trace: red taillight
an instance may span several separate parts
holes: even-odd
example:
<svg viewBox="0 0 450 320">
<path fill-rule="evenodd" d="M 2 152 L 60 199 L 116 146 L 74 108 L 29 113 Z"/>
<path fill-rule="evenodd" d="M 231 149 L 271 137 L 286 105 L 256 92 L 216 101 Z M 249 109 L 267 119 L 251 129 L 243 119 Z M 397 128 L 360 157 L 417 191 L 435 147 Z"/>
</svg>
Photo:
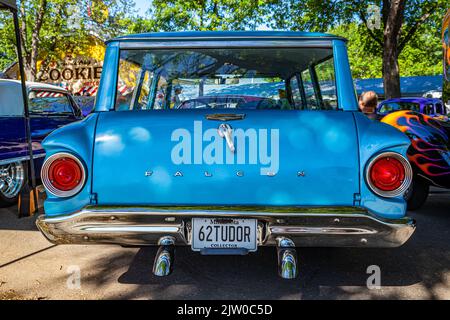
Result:
<svg viewBox="0 0 450 320">
<path fill-rule="evenodd" d="M 48 172 L 50 183 L 57 189 L 63 191 L 67 191 L 72 190 L 80 184 L 82 176 L 82 169 L 78 163 L 74 159 L 66 157 L 61 157 L 51 163 Z"/>
<path fill-rule="evenodd" d="M 387 152 L 377 156 L 373 159 L 370 162 L 367 169 L 367 182 L 370 188 L 377 194 L 384 197 L 394 197 L 400 195 L 408 189 L 412 179 L 412 169 L 407 159 L 399 154 L 392 152 Z"/>
<path fill-rule="evenodd" d="M 69 197 L 74 195 L 80 191 L 84 185 L 85 179 L 85 170 L 83 165 L 79 159 L 73 155 L 68 153 L 56 153 L 44 161 L 41 172 L 41 179 L 47 191 L 56 196 L 61 197 Z"/>
<path fill-rule="evenodd" d="M 402 163 L 398 160 L 394 158 L 390 157 L 384 157 L 386 158 L 381 158 L 375 161 L 371 167 L 370 174 L 370 178 L 375 187 L 381 190 L 386 191 L 391 191 L 399 188 L 402 184 L 405 178 L 405 169 Z"/>
</svg>

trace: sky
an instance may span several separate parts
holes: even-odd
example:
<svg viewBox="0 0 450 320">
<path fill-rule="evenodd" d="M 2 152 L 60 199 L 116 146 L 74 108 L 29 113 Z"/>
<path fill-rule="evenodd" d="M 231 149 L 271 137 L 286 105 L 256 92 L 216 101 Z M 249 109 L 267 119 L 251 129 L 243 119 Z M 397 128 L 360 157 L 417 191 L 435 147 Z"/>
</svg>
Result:
<svg viewBox="0 0 450 320">
<path fill-rule="evenodd" d="M 151 0 L 134 0 L 135 4 L 136 4 L 136 8 L 139 13 L 139 15 L 144 15 L 144 13 L 148 10 L 151 5 Z"/>
</svg>

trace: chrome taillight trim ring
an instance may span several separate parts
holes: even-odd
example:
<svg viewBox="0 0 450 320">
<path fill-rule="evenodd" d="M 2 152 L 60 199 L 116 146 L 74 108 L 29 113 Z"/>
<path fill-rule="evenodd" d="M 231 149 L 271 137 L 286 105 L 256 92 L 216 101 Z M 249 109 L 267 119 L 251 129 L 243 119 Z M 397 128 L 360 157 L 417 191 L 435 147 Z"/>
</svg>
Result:
<svg viewBox="0 0 450 320">
<path fill-rule="evenodd" d="M 58 197 L 70 197 L 79 193 L 84 186 L 86 179 L 86 171 L 85 167 L 79 158 L 78 158 L 72 154 L 65 152 L 60 152 L 52 155 L 45 160 L 42 166 L 41 173 L 41 179 L 44 186 L 46 190 L 51 194 Z M 60 190 L 53 186 L 50 181 L 49 174 L 49 169 L 52 163 L 56 160 L 62 158 L 70 158 L 74 160 L 80 166 L 82 175 L 80 182 L 74 189 L 67 191 Z"/>
<path fill-rule="evenodd" d="M 413 178 L 413 171 L 411 166 L 407 158 L 398 153 L 394 152 L 384 152 L 377 155 L 370 160 L 366 167 L 365 174 L 366 183 L 373 192 L 381 197 L 385 197 L 390 198 L 399 196 L 405 193 L 410 186 Z M 396 159 L 400 161 L 405 169 L 405 177 L 400 187 L 394 190 L 390 191 L 385 191 L 378 188 L 373 184 L 370 178 L 370 172 L 371 168 L 376 161 L 381 158 L 385 158 L 387 157 L 391 157 Z"/>
</svg>

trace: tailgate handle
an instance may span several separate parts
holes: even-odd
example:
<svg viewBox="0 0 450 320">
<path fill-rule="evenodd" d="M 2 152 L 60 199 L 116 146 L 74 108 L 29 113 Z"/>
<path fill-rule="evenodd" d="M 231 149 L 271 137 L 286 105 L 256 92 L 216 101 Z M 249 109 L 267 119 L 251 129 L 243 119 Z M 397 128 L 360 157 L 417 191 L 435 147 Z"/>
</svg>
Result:
<svg viewBox="0 0 450 320">
<path fill-rule="evenodd" d="M 245 118 L 245 114 L 208 114 L 207 116 L 206 114 L 206 119 L 210 120 L 225 121 L 237 120 L 241 120 Z"/>
</svg>

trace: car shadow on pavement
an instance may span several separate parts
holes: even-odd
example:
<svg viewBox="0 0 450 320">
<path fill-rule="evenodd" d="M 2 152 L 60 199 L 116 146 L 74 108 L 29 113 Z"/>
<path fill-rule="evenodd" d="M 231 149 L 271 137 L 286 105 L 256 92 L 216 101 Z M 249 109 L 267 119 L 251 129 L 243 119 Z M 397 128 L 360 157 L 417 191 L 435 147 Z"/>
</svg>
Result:
<svg viewBox="0 0 450 320">
<path fill-rule="evenodd" d="M 407 214 L 417 220 L 417 230 L 409 241 L 402 247 L 393 249 L 335 248 L 298 248 L 300 271 L 298 279 L 285 281 L 277 276 L 276 248 L 260 248 L 257 252 L 244 256 L 203 256 L 187 247 L 178 247 L 175 252 L 174 271 L 170 276 L 160 278 L 152 274 L 153 259 L 157 251 L 157 247 L 131 248 L 112 247 L 104 251 L 100 250 L 93 251 L 89 245 L 85 252 L 77 248 L 76 255 L 70 252 L 70 247 L 58 247 L 53 251 L 71 255 L 70 264 L 80 264 L 83 270 L 82 279 L 86 297 L 110 299 L 234 299 L 238 300 L 253 299 L 450 299 L 450 195 L 432 195 L 422 209 Z M 33 217 L 18 220 L 13 214 L 7 214 L 0 218 L 0 230 L 36 230 Z M 368 290 L 367 285 L 368 276 L 367 268 L 374 265 L 379 266 L 381 273 L 381 289 Z M 67 274 L 63 272 L 50 280 L 52 284 L 59 283 L 66 283 Z M 60 291 L 55 298 L 76 297 L 76 292 Z M 47 253 L 36 251 L 32 257 L 24 256 L 33 262 L 35 258 Z M 57 255 L 53 258 L 59 261 L 66 261 Z"/>
<path fill-rule="evenodd" d="M 22 230 L 24 231 L 37 230 L 35 223 L 36 219 L 38 215 L 37 214 L 32 216 L 20 218 L 17 217 L 17 206 L 12 206 L 5 208 L 1 208 L 0 223 L 0 230 Z"/>
<path fill-rule="evenodd" d="M 417 220 L 418 227 L 412 238 L 403 247 L 390 249 L 356 248 L 298 248 L 300 277 L 295 280 L 282 280 L 277 275 L 276 248 L 260 248 L 258 252 L 243 256 L 204 256 L 191 251 L 189 247 L 178 247 L 175 252 L 174 271 L 170 276 L 161 278 L 152 275 L 151 270 L 157 247 L 141 248 L 134 257 L 127 271 L 118 278 L 119 283 L 138 285 L 136 291 L 127 293 L 126 298 L 136 297 L 158 299 L 343 299 L 359 298 L 368 299 L 411 299 L 418 298 L 435 299 L 440 297 L 443 290 L 450 290 L 446 277 L 450 269 L 450 209 L 450 198 L 436 198 L 429 201 L 420 211 L 408 213 Z M 379 266 L 381 273 L 381 289 L 368 290 L 367 281 L 372 272 L 368 271 L 368 266 Z"/>
</svg>

